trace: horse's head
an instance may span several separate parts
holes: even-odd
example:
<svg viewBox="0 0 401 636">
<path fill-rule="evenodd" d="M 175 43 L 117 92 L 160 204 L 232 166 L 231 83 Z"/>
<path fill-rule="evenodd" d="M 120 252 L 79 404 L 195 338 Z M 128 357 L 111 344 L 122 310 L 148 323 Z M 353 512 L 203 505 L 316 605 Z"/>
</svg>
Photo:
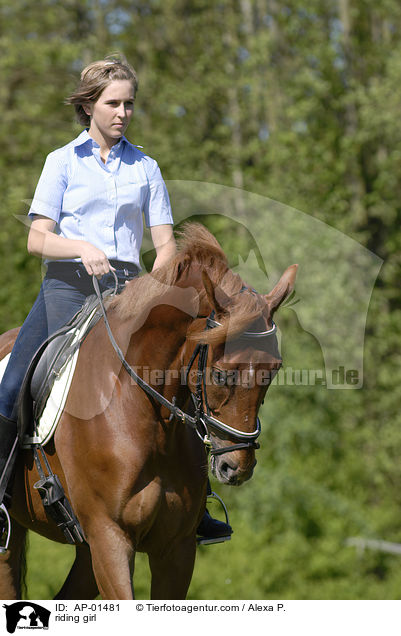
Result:
<svg viewBox="0 0 401 636">
<path fill-rule="evenodd" d="M 258 294 L 228 269 L 217 284 L 205 267 L 202 272 L 202 281 L 204 290 L 202 306 L 206 318 L 200 318 L 194 322 L 189 331 L 189 339 L 197 341 L 196 356 L 188 361 L 188 368 L 192 368 L 192 373 L 188 373 L 188 384 L 196 408 L 200 409 L 211 443 L 212 471 L 221 482 L 233 485 L 239 485 L 251 477 L 256 463 L 254 450 L 259 447 L 256 440 L 260 432 L 258 412 L 267 390 L 282 361 L 279 352 L 273 314 L 293 290 L 298 265 L 293 265 L 286 270 L 273 290 L 267 295 Z"/>
</svg>

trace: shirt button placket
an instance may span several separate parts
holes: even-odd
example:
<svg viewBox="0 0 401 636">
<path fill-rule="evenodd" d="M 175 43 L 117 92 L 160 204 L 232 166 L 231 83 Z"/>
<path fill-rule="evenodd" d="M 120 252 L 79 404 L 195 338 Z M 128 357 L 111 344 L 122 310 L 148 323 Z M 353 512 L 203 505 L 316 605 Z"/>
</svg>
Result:
<svg viewBox="0 0 401 636">
<path fill-rule="evenodd" d="M 117 194 L 116 181 L 114 175 L 110 173 L 108 188 L 109 215 L 108 217 L 109 237 L 110 247 L 111 245 L 116 253 L 116 241 L 114 229 L 115 221 L 116 217 L 117 199 Z"/>
</svg>

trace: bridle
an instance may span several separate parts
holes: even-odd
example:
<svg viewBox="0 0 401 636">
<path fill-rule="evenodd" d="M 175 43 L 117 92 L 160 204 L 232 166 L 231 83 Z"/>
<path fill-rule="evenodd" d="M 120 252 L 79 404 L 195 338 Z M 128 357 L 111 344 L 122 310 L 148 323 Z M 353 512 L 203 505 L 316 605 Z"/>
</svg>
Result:
<svg viewBox="0 0 401 636">
<path fill-rule="evenodd" d="M 207 400 L 206 378 L 207 362 L 209 345 L 205 343 L 198 343 L 195 348 L 187 366 L 185 374 L 185 380 L 191 395 L 194 408 L 194 415 L 185 412 L 176 405 L 176 397 L 169 401 L 138 375 L 126 360 L 112 333 L 107 316 L 97 278 L 93 275 L 92 280 L 110 341 L 120 361 L 127 372 L 146 393 L 150 397 L 170 411 L 169 421 L 176 419 L 193 427 L 198 435 L 213 456 L 237 450 L 252 448 L 256 449 L 260 447 L 256 441 L 262 431 L 259 417 L 256 418 L 256 429 L 251 432 L 242 432 L 215 418 L 212 414 Z M 276 334 L 277 328 L 274 322 L 268 331 L 255 332 L 245 331 L 240 336 L 241 340 L 252 341 L 270 337 Z M 214 432 L 222 433 L 228 438 L 236 442 L 235 444 L 214 449 L 211 442 L 209 429 Z M 188 384 L 188 377 L 191 369 L 198 356 L 198 362 L 195 387 L 195 393 L 190 390 Z M 222 325 L 214 319 L 214 310 L 206 320 L 206 330 Z M 111 269 L 116 281 L 116 293 L 118 285 L 118 278 Z"/>
<path fill-rule="evenodd" d="M 195 410 L 195 416 L 198 422 L 201 420 L 209 435 L 209 429 L 219 432 L 240 443 L 209 450 L 212 455 L 220 455 L 224 453 L 242 449 L 253 448 L 258 449 L 259 445 L 256 441 L 261 432 L 261 426 L 259 417 L 256 418 L 256 429 L 251 432 L 242 432 L 215 418 L 211 413 L 207 397 L 207 391 L 206 374 L 209 345 L 204 343 L 198 343 L 191 357 L 186 370 L 185 379 L 188 387 L 188 376 L 197 356 L 198 358 L 198 364 L 195 387 L 195 392 L 190 391 Z M 274 322 L 272 328 L 266 331 L 260 332 L 252 332 L 248 331 L 244 332 L 239 336 L 241 340 L 251 340 L 269 337 L 275 335 L 277 328 Z M 206 330 L 222 325 L 214 319 L 214 310 L 206 320 Z"/>
</svg>

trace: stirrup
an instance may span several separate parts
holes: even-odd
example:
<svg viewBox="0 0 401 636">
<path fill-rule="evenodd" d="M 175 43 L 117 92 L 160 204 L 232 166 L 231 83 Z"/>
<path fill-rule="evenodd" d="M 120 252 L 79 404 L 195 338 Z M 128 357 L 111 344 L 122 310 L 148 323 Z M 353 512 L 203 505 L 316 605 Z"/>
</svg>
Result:
<svg viewBox="0 0 401 636">
<path fill-rule="evenodd" d="M 231 534 L 227 535 L 224 535 L 220 537 L 211 538 L 201 537 L 197 537 L 197 545 L 208 545 L 213 544 L 220 543 L 231 540 Z M 227 525 L 230 525 L 229 520 L 227 508 L 222 499 L 219 495 L 213 491 L 211 491 L 207 498 L 214 499 L 218 501 L 223 509 L 225 516 Z"/>
<path fill-rule="evenodd" d="M 60 528 L 69 544 L 83 543 L 85 541 L 84 534 L 80 525 L 65 494 L 63 487 L 57 475 L 53 473 L 45 454 L 41 445 L 36 445 L 33 447 L 34 459 L 41 479 L 33 485 L 38 491 L 45 509 L 49 516 L 56 524 Z M 48 474 L 46 475 L 42 467 L 40 458 L 38 452 L 38 448 L 40 449 Z"/>
<path fill-rule="evenodd" d="M 4 515 L 5 521 L 5 525 L 4 530 L 0 539 L 2 539 L 3 535 L 6 534 L 6 538 L 4 544 L 5 545 L 0 545 L 0 554 L 5 554 L 8 550 L 9 543 L 11 535 L 11 522 L 9 514 L 7 509 L 4 504 L 0 504 L 0 516 Z"/>
</svg>

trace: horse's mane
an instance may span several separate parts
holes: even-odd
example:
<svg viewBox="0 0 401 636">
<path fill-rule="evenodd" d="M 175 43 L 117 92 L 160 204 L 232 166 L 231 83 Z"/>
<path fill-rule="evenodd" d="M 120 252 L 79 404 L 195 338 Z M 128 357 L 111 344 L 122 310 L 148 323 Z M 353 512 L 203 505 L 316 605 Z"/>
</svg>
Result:
<svg viewBox="0 0 401 636">
<path fill-rule="evenodd" d="M 180 231 L 177 238 L 178 253 L 164 266 L 129 283 L 123 293 L 112 301 L 109 307 L 118 313 L 121 320 L 127 320 L 144 312 L 148 313 L 152 307 L 163 303 L 163 298 L 180 280 L 189 269 L 205 270 L 215 286 L 216 299 L 224 309 L 223 315 L 218 318 L 222 325 L 207 331 L 192 331 L 190 338 L 216 344 L 234 337 L 243 331 L 253 322 L 262 315 L 266 307 L 266 303 L 262 297 L 245 285 L 241 277 L 229 268 L 226 255 L 215 238 L 203 225 L 196 223 L 186 223 Z M 199 301 L 205 300 L 206 292 L 202 284 L 198 285 Z M 189 285 L 193 286 L 195 278 L 190 278 Z M 201 275 L 196 278 L 201 281 Z"/>
</svg>

